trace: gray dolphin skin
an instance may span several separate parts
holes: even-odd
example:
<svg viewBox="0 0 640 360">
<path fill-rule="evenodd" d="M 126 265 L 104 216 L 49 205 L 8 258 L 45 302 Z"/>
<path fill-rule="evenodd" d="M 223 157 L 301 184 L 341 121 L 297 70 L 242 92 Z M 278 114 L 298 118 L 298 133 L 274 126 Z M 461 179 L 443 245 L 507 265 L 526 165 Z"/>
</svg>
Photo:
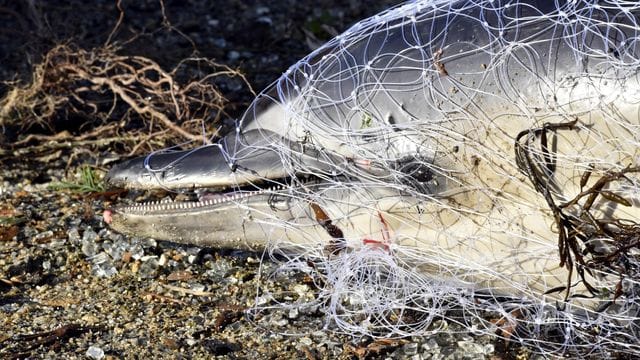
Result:
<svg viewBox="0 0 640 360">
<path fill-rule="evenodd" d="M 232 132 L 213 144 L 186 151 L 165 151 L 121 163 L 108 172 L 107 183 L 116 188 L 190 190 L 199 194 L 199 202 L 170 201 L 105 210 L 105 219 L 116 231 L 201 246 L 253 249 L 278 248 L 328 259 L 372 251 L 398 259 L 398 267 L 445 281 L 454 288 L 500 297 L 506 295 L 573 312 L 597 313 L 599 330 L 637 326 L 640 259 L 640 75 L 640 5 L 625 1 L 435 0 L 409 2 L 360 22 L 292 66 L 275 83 L 258 96 Z M 584 346 L 620 347 L 624 353 L 638 354 L 637 345 L 623 335 L 606 340 L 594 327 L 581 332 L 593 337 Z M 494 308 L 506 317 L 517 318 L 513 307 Z"/>
</svg>

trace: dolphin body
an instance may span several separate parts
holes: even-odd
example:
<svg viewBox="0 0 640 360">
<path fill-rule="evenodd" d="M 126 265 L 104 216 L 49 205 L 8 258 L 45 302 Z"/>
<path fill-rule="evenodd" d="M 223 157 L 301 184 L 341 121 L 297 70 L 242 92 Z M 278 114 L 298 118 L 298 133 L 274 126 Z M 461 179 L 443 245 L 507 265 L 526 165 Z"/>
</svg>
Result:
<svg viewBox="0 0 640 360">
<path fill-rule="evenodd" d="M 640 230 L 640 177 L 638 173 L 640 154 L 640 7 L 630 2 L 554 1 L 431 0 L 410 2 L 362 21 L 289 68 L 274 84 L 258 96 L 235 128 L 218 142 L 187 151 L 161 152 L 121 163 L 108 172 L 107 181 L 113 186 L 148 189 L 157 188 L 198 190 L 200 201 L 142 204 L 105 211 L 105 220 L 120 232 L 203 246 L 261 249 L 271 247 L 327 259 L 363 250 L 398 259 L 400 266 L 462 288 L 497 297 L 507 295 L 589 312 L 615 311 L 633 325 L 636 321 Z"/>
</svg>

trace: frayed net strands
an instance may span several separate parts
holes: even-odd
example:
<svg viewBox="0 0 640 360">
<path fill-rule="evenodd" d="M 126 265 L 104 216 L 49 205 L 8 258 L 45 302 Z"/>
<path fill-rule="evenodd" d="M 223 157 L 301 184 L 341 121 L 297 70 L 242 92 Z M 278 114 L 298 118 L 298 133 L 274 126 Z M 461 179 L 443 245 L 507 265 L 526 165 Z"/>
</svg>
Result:
<svg viewBox="0 0 640 360">
<path fill-rule="evenodd" d="M 500 334 L 492 317 L 504 319 L 503 324 L 518 324 L 518 336 L 532 347 L 566 353 L 640 352 L 637 341 L 639 321 L 638 286 L 639 200 L 640 103 L 638 38 L 640 5 L 620 2 L 424 1 L 409 3 L 362 21 L 289 69 L 276 85 L 277 95 L 272 100 L 284 107 L 283 131 L 319 156 L 318 170 L 291 154 L 291 146 L 281 149 L 282 161 L 293 174 L 305 170 L 331 184 L 323 192 L 299 194 L 324 207 L 343 211 L 329 215 L 338 228 L 349 228 L 356 212 L 368 213 L 370 231 L 345 239 L 344 249 L 328 252 L 324 246 L 301 246 L 302 257 L 293 257 L 285 268 L 304 269 L 318 279 L 319 292 L 315 302 L 325 307 L 328 319 L 346 332 L 387 337 L 420 334 L 435 321 L 460 308 L 465 316 L 455 320 Z M 272 251 L 285 246 L 286 239 L 270 239 Z M 336 152 L 353 164 L 335 163 Z M 281 224 L 295 232 L 297 224 Z M 398 204 L 382 204 L 385 197 Z M 344 207 L 328 205 L 347 201 Z"/>
<path fill-rule="evenodd" d="M 511 338 L 546 353 L 613 357 L 625 354 L 640 355 L 640 253 L 640 50 L 640 5 L 626 1 L 544 1 L 411 1 L 362 21 L 291 67 L 271 88 L 260 94 L 234 132 L 216 145 L 233 172 L 238 186 L 279 178 L 284 188 L 271 192 L 266 209 L 248 204 L 242 194 L 230 199 L 246 213 L 243 224 L 258 224 L 253 243 L 262 243 L 280 265 L 273 278 L 292 270 L 307 273 L 314 281 L 318 293 L 305 304 L 323 307 L 329 328 L 376 337 L 402 337 L 434 331 L 433 320 L 446 318 L 478 331 Z M 247 163 L 275 153 L 282 168 L 271 176 Z M 299 302 L 256 305 L 255 312 L 300 305 Z"/>
</svg>

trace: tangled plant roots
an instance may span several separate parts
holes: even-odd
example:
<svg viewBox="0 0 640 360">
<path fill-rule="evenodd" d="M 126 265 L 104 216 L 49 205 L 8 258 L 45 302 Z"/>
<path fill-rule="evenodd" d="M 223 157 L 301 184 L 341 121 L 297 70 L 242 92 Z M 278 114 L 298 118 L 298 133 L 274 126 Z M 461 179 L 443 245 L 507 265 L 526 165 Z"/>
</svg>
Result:
<svg viewBox="0 0 640 360">
<path fill-rule="evenodd" d="M 75 139 L 114 137 L 114 141 L 122 142 L 134 153 L 147 140 L 151 139 L 157 144 L 165 143 L 169 139 L 179 142 L 206 141 L 218 135 L 215 127 L 224 113 L 226 101 L 217 88 L 216 82 L 223 78 L 235 78 L 246 85 L 244 77 L 236 71 L 203 58 L 191 58 L 182 61 L 170 71 L 163 70 L 160 65 L 148 58 L 140 56 L 126 56 L 118 54 L 119 47 L 111 45 L 86 51 L 70 45 L 59 45 L 48 52 L 41 63 L 34 70 L 32 83 L 25 85 L 15 85 L 0 102 L 0 125 L 24 131 L 36 127 L 47 133 L 67 137 L 78 134 L 59 133 L 63 130 L 96 129 Z M 21 145 L 33 139 L 52 139 L 50 135 L 35 136 L 25 138 L 14 145 Z M 117 137 L 125 131 L 119 141 Z"/>
</svg>

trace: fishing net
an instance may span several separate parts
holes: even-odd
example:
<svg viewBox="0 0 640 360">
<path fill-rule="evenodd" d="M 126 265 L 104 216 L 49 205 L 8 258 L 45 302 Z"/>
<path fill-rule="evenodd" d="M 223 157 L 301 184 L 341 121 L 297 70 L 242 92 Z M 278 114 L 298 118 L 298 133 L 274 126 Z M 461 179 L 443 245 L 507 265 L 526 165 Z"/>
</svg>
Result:
<svg viewBox="0 0 640 360">
<path fill-rule="evenodd" d="M 638 355 L 639 310 L 640 164 L 639 4 L 632 1 L 569 1 L 433 0 L 409 2 L 360 22 L 291 67 L 271 88 L 259 95 L 236 129 L 218 144 L 237 177 L 260 180 L 260 170 L 246 165 L 249 159 L 275 153 L 285 176 L 262 180 L 282 186 L 268 197 L 271 212 L 253 208 L 237 197 L 238 205 L 247 207 L 247 219 L 263 229 L 267 252 L 280 266 L 264 275 L 269 280 L 298 271 L 310 276 L 317 291 L 312 298 L 257 304 L 255 314 L 283 308 L 317 305 L 325 312 L 327 327 L 358 335 L 401 337 L 440 331 L 432 325 L 442 318 L 482 332 L 517 340 L 540 351 L 612 357 L 625 353 Z"/>
</svg>

